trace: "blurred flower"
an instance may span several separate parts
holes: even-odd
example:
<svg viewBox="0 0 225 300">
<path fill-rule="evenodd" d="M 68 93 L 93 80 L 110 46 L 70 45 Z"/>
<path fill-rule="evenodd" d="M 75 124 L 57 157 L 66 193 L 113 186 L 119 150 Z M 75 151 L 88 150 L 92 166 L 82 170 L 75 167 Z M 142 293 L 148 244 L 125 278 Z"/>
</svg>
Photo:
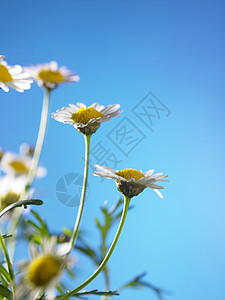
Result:
<svg viewBox="0 0 225 300">
<path fill-rule="evenodd" d="M 31 165 L 32 157 L 28 156 L 29 155 L 16 154 L 9 152 L 5 152 L 3 155 L 1 162 L 1 168 L 5 173 L 10 174 L 16 176 L 23 175 L 27 175 L 29 171 Z M 47 172 L 45 168 L 41 167 L 38 167 L 37 171 L 36 176 L 40 178 L 45 176 Z"/>
<path fill-rule="evenodd" d="M 35 148 L 26 143 L 24 143 L 20 145 L 20 152 L 22 155 L 26 155 L 27 156 L 32 157 L 34 153 L 34 150 Z"/>
<path fill-rule="evenodd" d="M 0 210 L 2 210 L 8 206 L 18 201 L 21 195 L 24 191 L 26 184 L 26 177 L 22 176 L 15 177 L 9 176 L 2 176 L 4 177 L 0 177 Z"/>
<path fill-rule="evenodd" d="M 64 107 L 56 111 L 56 113 L 53 113 L 52 116 L 54 118 L 58 121 L 63 123 L 72 125 L 78 130 L 84 134 L 89 135 L 95 132 L 99 128 L 101 123 L 109 120 L 114 117 L 119 115 L 123 110 L 117 110 L 120 106 L 119 104 L 104 106 L 97 103 L 93 103 L 88 109 L 85 104 L 81 103 L 77 103 L 77 105 L 72 104 L 68 105 L 71 107 Z"/>
<path fill-rule="evenodd" d="M 4 153 L 2 148 L 0 146 L 0 162 L 3 156 L 3 152 Z"/>
<path fill-rule="evenodd" d="M 6 92 L 8 92 L 10 87 L 18 91 L 19 92 L 24 92 L 24 90 L 27 90 L 31 88 L 30 84 L 34 81 L 30 78 L 29 79 L 29 74 L 22 72 L 22 67 L 19 65 L 9 66 L 4 60 L 3 62 L 4 56 L 0 54 L 0 89 L 2 89 Z"/>
<path fill-rule="evenodd" d="M 163 189 L 164 187 L 155 184 L 155 182 L 160 181 L 169 181 L 164 179 L 169 176 L 160 176 L 164 173 L 159 173 L 152 175 L 155 170 L 151 170 L 145 173 L 137 170 L 128 168 L 129 169 L 124 169 L 120 171 L 116 171 L 106 166 L 101 166 L 96 164 L 95 166 L 98 171 L 93 172 L 93 175 L 111 179 L 114 179 L 117 185 L 118 190 L 127 197 L 131 198 L 138 195 L 140 193 L 147 187 L 151 188 L 163 199 L 162 195 L 158 189 Z"/>
<path fill-rule="evenodd" d="M 49 63 L 43 64 L 39 64 L 35 66 L 32 66 L 24 68 L 26 72 L 28 72 L 32 78 L 33 78 L 37 81 L 39 86 L 43 86 L 49 89 L 53 89 L 57 87 L 60 84 L 70 82 L 76 82 L 80 80 L 79 76 L 74 74 L 70 71 L 65 68 L 67 67 L 60 67 L 59 69 L 57 62 L 53 61 Z"/>
<path fill-rule="evenodd" d="M 43 238 L 42 251 L 35 245 L 31 244 L 29 248 L 30 251 L 31 261 L 25 260 L 19 263 L 18 267 L 22 274 L 16 289 L 16 300 L 23 300 L 25 299 L 32 300 L 40 297 L 48 290 L 46 297 L 46 299 L 55 299 L 54 287 L 59 283 L 60 277 L 64 269 L 72 266 L 73 260 L 66 255 L 68 251 L 65 251 L 66 247 L 62 244 L 56 249 L 56 237 L 52 237 L 49 239 Z"/>
</svg>

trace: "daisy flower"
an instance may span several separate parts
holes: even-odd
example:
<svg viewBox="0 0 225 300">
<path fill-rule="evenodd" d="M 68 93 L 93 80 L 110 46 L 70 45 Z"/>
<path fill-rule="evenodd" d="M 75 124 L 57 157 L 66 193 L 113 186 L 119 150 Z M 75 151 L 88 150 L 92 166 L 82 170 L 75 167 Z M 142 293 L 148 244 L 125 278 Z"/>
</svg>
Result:
<svg viewBox="0 0 225 300">
<path fill-rule="evenodd" d="M 4 176 L 0 178 L 0 210 L 2 210 L 8 206 L 18 201 L 21 195 L 24 191 L 26 184 L 26 177 L 22 176 L 16 177 L 8 176 Z"/>
<path fill-rule="evenodd" d="M 19 154 L 15 154 L 10 152 L 4 152 L 3 157 L 2 157 L 0 166 L 3 171 L 8 174 L 10 174 L 16 176 L 23 175 L 27 175 L 31 166 L 32 158 L 31 156 Z M 38 167 L 36 175 L 36 177 L 40 178 L 45 176 L 47 172 L 45 168 L 42 167 Z"/>
<path fill-rule="evenodd" d="M 34 78 L 37 82 L 39 86 L 43 86 L 49 89 L 53 89 L 57 87 L 60 84 L 70 82 L 76 82 L 80 80 L 79 76 L 74 74 L 70 71 L 65 68 L 64 66 L 59 68 L 57 62 L 53 61 L 49 63 L 43 64 L 39 64 L 35 66 L 32 66 L 24 68 L 26 72 L 28 72 L 32 78 Z"/>
<path fill-rule="evenodd" d="M 101 123 L 109 120 L 114 117 L 119 115 L 123 110 L 117 110 L 121 106 L 118 104 L 105 106 L 94 103 L 89 107 L 82 103 L 77 103 L 76 105 L 72 104 L 69 104 L 70 107 L 64 107 L 56 111 L 56 113 L 53 113 L 52 116 L 54 118 L 58 121 L 63 123 L 72 125 L 78 130 L 84 134 L 89 135 L 95 132 L 99 128 Z"/>
<path fill-rule="evenodd" d="M 29 248 L 31 259 L 30 261 L 26 260 L 19 262 L 18 268 L 21 273 L 19 283 L 16 288 L 16 300 L 23 300 L 25 299 L 32 300 L 40 297 L 47 291 L 46 299 L 55 299 L 54 287 L 56 287 L 60 280 L 63 271 L 67 268 L 71 267 L 73 260 L 66 255 L 67 253 L 65 245 L 61 244 L 57 249 L 56 246 L 56 237 L 52 237 L 49 239 L 43 239 L 42 247 L 41 251 L 36 245 L 31 244 Z"/>
<path fill-rule="evenodd" d="M 10 87 L 18 91 L 19 92 L 24 92 L 24 90 L 27 90 L 31 88 L 30 84 L 34 81 L 30 78 L 29 74 L 22 72 L 22 67 L 19 65 L 9 66 L 4 60 L 5 56 L 1 55 L 0 56 L 0 89 L 2 89 L 6 92 L 8 92 Z"/>
<path fill-rule="evenodd" d="M 136 196 L 140 193 L 146 188 L 149 187 L 153 189 L 162 199 L 164 198 L 159 190 L 165 188 L 161 186 L 154 183 L 158 181 L 169 181 L 163 178 L 169 177 L 166 175 L 162 176 L 163 173 L 158 173 L 153 175 L 154 170 L 150 170 L 144 174 L 140 171 L 133 169 L 129 168 L 118 171 L 112 169 L 106 166 L 101 166 L 96 164 L 95 166 L 98 171 L 93 172 L 93 175 L 111 179 L 114 179 L 117 185 L 117 189 L 124 195 L 130 198 Z"/>
</svg>

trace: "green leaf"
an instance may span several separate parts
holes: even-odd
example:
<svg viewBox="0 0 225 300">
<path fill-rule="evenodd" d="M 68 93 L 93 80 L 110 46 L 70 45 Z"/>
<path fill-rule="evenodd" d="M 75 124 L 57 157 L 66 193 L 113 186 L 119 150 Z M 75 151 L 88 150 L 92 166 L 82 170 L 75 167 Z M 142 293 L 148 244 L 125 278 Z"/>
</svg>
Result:
<svg viewBox="0 0 225 300">
<path fill-rule="evenodd" d="M 27 205 L 42 205 L 43 203 L 43 201 L 38 199 L 33 199 L 29 200 L 25 200 L 16 202 L 8 206 L 0 212 L 0 218 L 9 211 L 15 209 L 13 208 L 22 207 L 27 208 Z"/>
<path fill-rule="evenodd" d="M 7 280 L 8 284 L 11 280 L 10 275 L 6 269 L 1 265 L 0 266 L 0 273 L 3 277 L 4 275 L 4 278 Z"/>
<path fill-rule="evenodd" d="M 0 295 L 6 298 L 11 300 L 13 299 L 13 295 L 11 291 L 6 287 L 4 285 L 0 284 Z"/>
<path fill-rule="evenodd" d="M 47 225 L 44 220 L 40 217 L 38 213 L 32 210 L 31 211 L 31 212 L 38 221 L 39 222 L 41 226 L 40 227 L 40 232 L 45 236 L 50 236 L 49 231 Z"/>
<path fill-rule="evenodd" d="M 158 297 L 158 299 L 163 299 L 162 296 L 162 294 L 169 294 L 169 292 L 162 289 L 148 282 L 144 281 L 143 282 L 143 278 L 146 274 L 147 273 L 143 273 L 137 276 L 129 282 L 119 288 L 118 290 L 121 291 L 127 288 L 134 288 L 138 289 L 139 288 L 148 288 L 155 292 Z"/>
</svg>

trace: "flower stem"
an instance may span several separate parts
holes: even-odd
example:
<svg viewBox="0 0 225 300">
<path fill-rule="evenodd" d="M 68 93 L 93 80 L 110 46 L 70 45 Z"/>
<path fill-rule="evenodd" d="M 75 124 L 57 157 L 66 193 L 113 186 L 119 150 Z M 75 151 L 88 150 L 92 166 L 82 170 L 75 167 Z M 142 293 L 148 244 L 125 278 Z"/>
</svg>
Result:
<svg viewBox="0 0 225 300">
<path fill-rule="evenodd" d="M 45 136 L 48 118 L 49 112 L 50 93 L 51 89 L 45 88 L 42 112 L 39 130 L 38 136 L 33 156 L 30 169 L 28 175 L 27 180 L 26 191 L 29 189 L 33 182 L 35 177 L 39 162 L 40 157 L 42 150 Z M 25 199 L 20 199 L 23 200 Z"/>
<path fill-rule="evenodd" d="M 78 237 L 81 220 L 84 204 L 86 192 L 87 182 L 88 175 L 89 161 L 89 157 L 90 143 L 91 135 L 84 135 L 85 139 L 85 163 L 83 181 L 82 192 L 80 201 L 79 208 L 75 224 L 73 232 L 71 236 L 69 249 L 68 254 L 70 253 L 74 246 Z"/>
<path fill-rule="evenodd" d="M 83 283 L 73 290 L 62 296 L 58 297 L 58 299 L 65 299 L 74 295 L 79 291 L 89 284 L 92 281 L 96 278 L 99 273 L 103 270 L 111 255 L 117 243 L 123 227 L 126 217 L 130 201 L 130 198 L 124 196 L 124 206 L 120 222 L 119 226 L 113 241 L 105 257 L 101 263 L 96 271 Z"/>
<path fill-rule="evenodd" d="M 27 178 L 26 186 L 18 201 L 25 200 L 27 197 L 27 192 L 33 183 L 39 162 L 40 156 L 42 151 L 46 130 L 49 112 L 50 93 L 50 89 L 45 88 L 47 89 L 44 90 L 44 95 L 42 111 L 40 124 L 39 129 L 38 136 L 34 152 L 30 168 Z M 21 210 L 15 210 L 11 219 L 9 230 L 9 234 L 16 235 L 16 228 L 18 224 L 21 214 Z M 14 236 L 11 242 L 10 256 L 12 257 L 14 256 L 15 244 L 15 236 Z"/>
</svg>

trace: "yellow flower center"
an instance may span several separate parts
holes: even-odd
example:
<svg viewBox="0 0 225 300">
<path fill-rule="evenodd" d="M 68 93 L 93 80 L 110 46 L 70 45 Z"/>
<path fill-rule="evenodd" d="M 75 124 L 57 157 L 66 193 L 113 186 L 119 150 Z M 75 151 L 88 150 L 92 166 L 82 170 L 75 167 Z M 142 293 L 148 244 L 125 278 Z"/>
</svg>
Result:
<svg viewBox="0 0 225 300">
<path fill-rule="evenodd" d="M 9 164 L 9 166 L 11 166 L 14 170 L 16 172 L 20 173 L 24 173 L 28 172 L 27 166 L 21 161 L 19 160 L 14 160 L 15 161 L 11 161 Z"/>
<path fill-rule="evenodd" d="M 13 79 L 11 75 L 6 67 L 2 65 L 0 65 L 0 82 L 6 83 L 4 82 L 9 82 L 13 81 Z"/>
<path fill-rule="evenodd" d="M 144 177 L 144 174 L 140 171 L 130 168 L 126 168 L 128 169 L 124 169 L 118 172 L 117 171 L 117 175 L 122 177 L 128 180 L 132 178 L 136 180 L 140 179 L 140 178 Z"/>
<path fill-rule="evenodd" d="M 18 201 L 20 196 L 20 195 L 13 192 L 9 192 L 7 195 L 0 200 L 0 206 L 1 210 L 7 207 L 7 206 L 12 204 Z"/>
<path fill-rule="evenodd" d="M 71 118 L 74 122 L 78 123 L 87 124 L 88 122 L 89 121 L 94 118 L 99 118 L 105 116 L 102 113 L 98 112 L 95 108 L 91 107 L 87 107 L 89 108 L 81 108 L 75 113 L 71 116 Z"/>
<path fill-rule="evenodd" d="M 44 81 L 52 83 L 58 82 L 62 82 L 66 80 L 65 79 L 63 75 L 59 72 L 58 71 L 54 71 L 46 69 L 44 69 L 38 74 L 38 78 Z"/>
<path fill-rule="evenodd" d="M 58 275 L 60 271 L 60 265 L 57 259 L 49 255 L 47 256 L 39 257 L 34 259 L 30 264 L 27 271 L 28 277 L 28 279 L 34 286 L 39 287 L 47 286 L 51 281 L 54 277 Z"/>
</svg>

